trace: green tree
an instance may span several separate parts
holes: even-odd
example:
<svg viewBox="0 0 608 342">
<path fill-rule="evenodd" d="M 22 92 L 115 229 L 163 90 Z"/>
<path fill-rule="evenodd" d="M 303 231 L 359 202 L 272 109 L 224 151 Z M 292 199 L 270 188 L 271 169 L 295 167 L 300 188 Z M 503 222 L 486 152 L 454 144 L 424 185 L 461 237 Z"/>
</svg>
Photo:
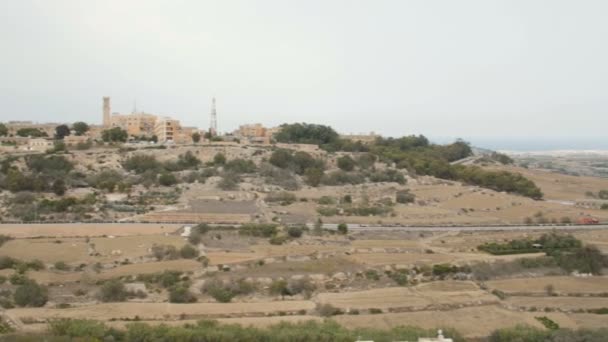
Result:
<svg viewBox="0 0 608 342">
<path fill-rule="evenodd" d="M 8 129 L 6 125 L 2 123 L 0 123 L 0 136 L 8 136 Z"/>
<path fill-rule="evenodd" d="M 274 135 L 274 139 L 279 142 L 290 143 L 295 143 L 314 144 L 321 145 L 335 143 L 339 138 L 338 133 L 332 128 L 328 126 L 314 124 L 300 123 L 293 124 L 286 124 L 282 125 L 280 131 Z"/>
<path fill-rule="evenodd" d="M 18 287 L 15 291 L 13 298 L 15 303 L 19 306 L 40 307 L 45 305 L 48 299 L 48 291 L 46 287 L 40 285 L 33 280 L 26 279 L 23 284 Z"/>
<path fill-rule="evenodd" d="M 22 128 L 18 130 L 17 130 L 16 134 L 19 136 L 24 137 L 31 137 L 35 138 L 40 137 L 46 137 L 48 136 L 46 132 L 36 128 Z"/>
<path fill-rule="evenodd" d="M 102 131 L 102 140 L 105 142 L 126 142 L 128 137 L 128 133 L 124 130 L 119 127 L 116 127 Z"/>
<path fill-rule="evenodd" d="M 354 170 L 355 164 L 355 162 L 350 156 L 346 155 L 339 158 L 338 157 L 337 163 L 338 167 L 344 171 L 350 171 Z"/>
<path fill-rule="evenodd" d="M 341 234 L 346 235 L 348 231 L 348 227 L 346 223 L 340 223 L 337 228 L 338 232 Z"/>
<path fill-rule="evenodd" d="M 80 121 L 79 122 L 75 122 L 72 126 L 72 128 L 77 136 L 81 136 L 85 134 L 90 128 L 88 124 L 84 122 Z"/>
<path fill-rule="evenodd" d="M 196 143 L 200 142 L 201 137 L 200 133 L 196 132 L 194 133 L 193 133 L 191 137 L 193 142 Z"/>
<path fill-rule="evenodd" d="M 67 125 L 63 124 L 58 126 L 55 129 L 55 139 L 59 139 L 58 140 L 62 139 L 66 136 L 69 136 L 70 134 L 70 129 Z"/>
</svg>

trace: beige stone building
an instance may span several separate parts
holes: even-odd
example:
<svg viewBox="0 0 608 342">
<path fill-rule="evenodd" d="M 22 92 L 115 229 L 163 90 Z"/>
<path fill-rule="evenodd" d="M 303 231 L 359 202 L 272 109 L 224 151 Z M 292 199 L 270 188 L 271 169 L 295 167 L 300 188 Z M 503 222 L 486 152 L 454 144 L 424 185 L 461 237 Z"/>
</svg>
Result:
<svg viewBox="0 0 608 342">
<path fill-rule="evenodd" d="M 242 140 L 244 139 L 251 143 L 257 143 L 270 144 L 272 137 L 281 127 L 271 128 L 267 128 L 259 123 L 253 124 L 241 125 L 238 129 L 234 131 L 233 135 L 238 138 Z"/>
<path fill-rule="evenodd" d="M 87 135 L 78 136 L 76 135 L 68 135 L 70 136 L 65 136 L 63 139 L 64 144 L 68 146 L 74 146 L 79 144 L 80 143 L 85 143 L 89 141 L 90 137 Z"/>
<path fill-rule="evenodd" d="M 53 140 L 48 139 L 44 138 L 31 138 L 33 139 L 29 139 L 28 145 L 28 149 L 34 151 L 46 151 L 54 147 L 54 143 Z"/>
<path fill-rule="evenodd" d="M 103 125 L 105 129 L 114 127 L 118 127 L 125 130 L 129 136 L 137 137 L 141 136 L 150 137 L 156 135 L 159 143 L 171 142 L 181 144 L 192 143 L 191 135 L 197 130 L 191 127 L 182 127 L 179 120 L 143 112 L 134 112 L 130 114 L 110 113 L 111 110 L 109 97 L 103 97 Z"/>
</svg>

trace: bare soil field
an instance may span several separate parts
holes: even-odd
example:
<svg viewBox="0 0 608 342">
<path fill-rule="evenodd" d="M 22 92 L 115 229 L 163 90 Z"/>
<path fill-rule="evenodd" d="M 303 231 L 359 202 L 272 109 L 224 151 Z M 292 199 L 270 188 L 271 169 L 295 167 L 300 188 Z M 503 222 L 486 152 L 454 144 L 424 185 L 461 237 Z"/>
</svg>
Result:
<svg viewBox="0 0 608 342">
<path fill-rule="evenodd" d="M 142 257 L 150 254 L 150 248 L 155 245 L 172 245 L 178 249 L 186 243 L 182 237 L 175 235 L 153 234 L 142 236 L 118 236 L 114 238 L 102 237 L 91 238 L 89 242 L 94 244 L 95 251 L 101 255 L 93 256 L 88 254 L 88 244 L 84 238 L 56 238 L 22 239 L 11 240 L 4 244 L 0 250 L 0 254 L 23 260 L 31 260 L 38 259 L 50 263 L 61 261 L 71 264 L 77 265 L 81 263 L 100 262 L 107 262 Z"/>
<path fill-rule="evenodd" d="M 473 282 L 447 282 L 440 287 L 432 286 L 398 287 L 336 293 L 322 293 L 318 294 L 315 300 L 321 303 L 327 303 L 339 308 L 346 310 L 353 309 L 365 309 L 376 308 L 385 310 L 388 309 L 398 309 L 410 311 L 415 311 L 422 310 L 429 307 L 449 307 L 467 305 L 473 305 L 477 306 L 487 304 L 493 304 L 498 302 L 496 297 L 480 290 Z M 453 285 L 453 289 L 449 288 Z"/>
<path fill-rule="evenodd" d="M 46 237 L 76 237 L 112 235 L 117 236 L 143 235 L 171 233 L 178 229 L 182 225 L 170 224 L 108 224 L 82 223 L 77 225 L 47 224 L 0 224 L 0 234 L 8 235 L 17 238 Z"/>
<path fill-rule="evenodd" d="M 390 328 L 401 325 L 408 325 L 434 329 L 451 327 L 457 329 L 466 337 L 479 337 L 488 336 L 494 329 L 512 327 L 521 323 L 539 328 L 544 328 L 535 318 L 533 313 L 509 311 L 494 305 L 483 306 L 441 311 L 437 310 L 384 314 L 358 315 L 341 315 L 334 318 L 337 322 L 349 327 L 359 327 Z M 576 323 L 566 315 L 561 313 L 542 313 L 542 316 L 546 316 L 564 327 L 577 327 Z"/>
<path fill-rule="evenodd" d="M 557 293 L 604 293 L 608 292 L 608 276 L 580 277 L 554 276 L 556 277 L 521 278 L 489 281 L 485 284 L 492 289 L 497 289 L 507 293 L 546 293 L 546 287 L 551 284 Z"/>
<path fill-rule="evenodd" d="M 201 263 L 193 260 L 182 259 L 174 260 L 123 265 L 96 273 L 91 271 L 79 272 L 58 272 L 43 270 L 45 271 L 30 271 L 27 276 L 43 284 L 51 284 L 66 283 L 79 281 L 88 282 L 99 280 L 112 279 L 112 278 L 142 274 L 149 274 L 162 272 L 166 270 L 171 270 L 185 272 L 192 272 L 202 270 Z"/>
<path fill-rule="evenodd" d="M 167 320 L 185 316 L 187 318 L 219 317 L 242 316 L 261 316 L 281 311 L 286 313 L 313 310 L 316 305 L 310 301 L 277 301 L 273 302 L 243 303 L 204 303 L 184 304 L 162 303 L 107 303 L 63 309 L 37 308 L 21 308 L 9 310 L 10 314 L 21 319 L 26 318 L 34 318 L 42 320 L 57 318 L 84 317 L 104 321 L 112 319 L 139 317 L 144 320 Z"/>
<path fill-rule="evenodd" d="M 598 297 L 543 297 L 529 296 L 523 297 L 519 296 L 509 296 L 505 302 L 507 305 L 519 308 L 539 308 L 537 309 L 550 308 L 566 311 L 581 309 L 593 309 L 608 308 L 608 298 Z"/>
</svg>

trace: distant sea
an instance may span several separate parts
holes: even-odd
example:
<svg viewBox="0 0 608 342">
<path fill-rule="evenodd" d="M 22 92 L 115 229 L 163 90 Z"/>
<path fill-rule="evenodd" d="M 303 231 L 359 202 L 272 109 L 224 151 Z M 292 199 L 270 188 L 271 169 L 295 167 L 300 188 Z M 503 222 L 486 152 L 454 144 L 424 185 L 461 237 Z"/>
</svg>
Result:
<svg viewBox="0 0 608 342">
<path fill-rule="evenodd" d="M 486 149 L 494 150 L 517 151 L 523 152 L 532 151 L 582 150 L 586 151 L 591 150 L 608 150 L 608 136 L 604 137 L 581 137 L 574 138 L 570 137 L 558 138 L 516 138 L 512 137 L 506 138 L 490 137 L 462 138 L 473 146 Z M 449 143 L 455 141 L 457 138 L 438 137 L 429 139 L 437 143 Z"/>
</svg>

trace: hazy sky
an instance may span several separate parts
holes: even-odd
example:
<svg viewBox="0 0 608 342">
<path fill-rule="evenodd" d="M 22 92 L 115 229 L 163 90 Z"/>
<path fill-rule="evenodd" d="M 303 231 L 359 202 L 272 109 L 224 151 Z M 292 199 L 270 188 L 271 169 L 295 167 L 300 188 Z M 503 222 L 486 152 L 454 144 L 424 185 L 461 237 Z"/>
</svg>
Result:
<svg viewBox="0 0 608 342">
<path fill-rule="evenodd" d="M 299 121 L 328 124 L 343 132 L 380 132 L 391 136 L 420 133 L 433 137 L 462 137 L 473 140 L 507 136 L 554 139 L 585 139 L 603 144 L 608 143 L 605 133 L 608 125 L 608 0 L 507 0 L 503 1 L 403 0 L 298 0 L 189 1 L 77 0 L 4 0 L 0 2 L 0 121 L 31 119 L 35 121 L 101 121 L 101 96 L 112 96 L 112 111 L 131 112 L 135 99 L 139 110 L 173 116 L 189 124 L 208 128 L 210 97 L 217 96 L 219 131 L 233 130 L 238 124 L 259 122 L 269 125 Z"/>
</svg>

